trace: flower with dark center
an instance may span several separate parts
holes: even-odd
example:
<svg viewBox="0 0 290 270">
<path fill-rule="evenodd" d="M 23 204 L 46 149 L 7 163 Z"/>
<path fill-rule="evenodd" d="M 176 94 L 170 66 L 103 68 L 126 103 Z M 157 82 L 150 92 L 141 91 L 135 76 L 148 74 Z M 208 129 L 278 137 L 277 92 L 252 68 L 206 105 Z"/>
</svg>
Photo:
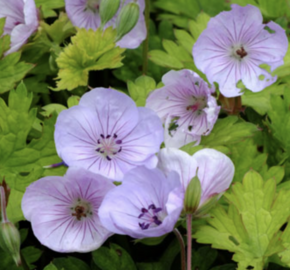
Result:
<svg viewBox="0 0 290 270">
<path fill-rule="evenodd" d="M 179 177 L 175 172 L 171 173 L 167 177 L 158 169 L 149 170 L 142 165 L 132 170 L 126 174 L 121 185 L 108 193 L 103 201 L 102 205 L 99 210 L 99 215 L 103 226 L 114 233 L 128 235 L 135 238 L 153 237 L 157 237 L 172 231 L 178 219 L 183 207 L 183 194 L 174 191 L 181 189 Z"/>
<path fill-rule="evenodd" d="M 197 145 L 200 141 L 201 136 L 209 134 L 213 127 L 217 119 L 220 108 L 215 99 L 211 94 L 214 92 L 214 88 L 210 88 L 197 74 L 189 70 L 183 70 L 179 71 L 171 71 L 164 75 L 162 79 L 164 86 L 150 93 L 145 106 L 155 111 L 162 120 L 165 125 L 165 130 L 164 139 L 166 147 L 176 147 L 178 148 L 186 144 L 195 141 Z"/>
<path fill-rule="evenodd" d="M 210 83 L 218 82 L 220 91 L 225 97 L 235 97 L 243 94 L 237 83 L 241 81 L 247 89 L 257 92 L 272 84 L 276 81 L 277 77 L 273 77 L 269 72 L 274 70 L 283 64 L 283 59 L 286 53 L 288 46 L 288 40 L 284 29 L 277 24 L 271 21 L 267 24 L 263 24 L 263 19 L 260 11 L 257 7 L 250 5 L 243 7 L 233 4 L 231 11 L 225 11 L 210 19 L 206 29 L 200 35 L 193 47 L 193 53 L 194 61 L 198 69 L 205 73 Z M 268 66 L 269 70 L 264 69 L 263 67 Z"/>
<path fill-rule="evenodd" d="M 157 165 L 157 158 L 154 154 L 159 151 L 160 146 L 163 140 L 163 131 L 162 124 L 158 116 L 152 110 L 145 108 L 137 108 L 134 101 L 126 95 L 116 90 L 101 88 L 96 88 L 85 94 L 80 100 L 79 105 L 73 107 L 60 113 L 55 126 L 55 141 L 57 152 L 64 162 L 69 166 L 76 166 L 81 167 L 115 180 L 121 180 L 126 172 L 137 166 L 142 165 L 153 167 Z"/>
<path fill-rule="evenodd" d="M 34 0 L 0 0 L 0 18 L 6 17 L 6 19 L 4 27 L 4 31 L 3 35 L 9 34 L 11 39 L 10 49 L 5 53 L 6 55 L 17 51 L 26 43 L 28 39 L 37 29 L 39 24 L 38 17 L 38 12 L 36 8 Z"/>
<path fill-rule="evenodd" d="M 101 225 L 99 218 L 98 211 L 104 197 L 108 191 L 115 188 L 111 181 L 104 177 L 82 169 L 70 167 L 64 177 L 54 176 L 48 176 L 33 183 L 27 188 L 22 201 L 22 208 L 25 218 L 31 222 L 33 231 L 35 235 L 42 244 L 58 252 L 88 252 L 97 249 L 111 234 L 106 228 Z"/>
<path fill-rule="evenodd" d="M 91 29 L 95 30 L 100 27 L 101 21 L 99 13 L 99 8 L 102 0 L 65 0 L 65 6 L 67 14 L 69 18 L 72 22 L 74 26 L 81 28 Z M 127 48 L 132 49 L 136 48 L 145 40 L 147 33 L 144 16 L 143 13 L 145 8 L 145 4 L 144 0 L 122 0 L 120 7 L 115 16 L 106 24 L 104 28 L 111 26 L 116 29 L 117 23 L 117 17 L 123 5 L 126 5 L 132 2 L 136 2 L 139 6 L 140 12 L 138 21 L 134 28 L 120 40 L 117 43 L 117 45 L 123 48 Z"/>
</svg>

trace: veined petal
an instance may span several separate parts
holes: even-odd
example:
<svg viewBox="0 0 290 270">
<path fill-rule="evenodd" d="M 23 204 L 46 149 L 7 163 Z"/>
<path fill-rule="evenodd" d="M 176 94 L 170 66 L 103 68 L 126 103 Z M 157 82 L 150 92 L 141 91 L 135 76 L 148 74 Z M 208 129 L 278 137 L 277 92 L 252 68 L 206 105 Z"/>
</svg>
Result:
<svg viewBox="0 0 290 270">
<path fill-rule="evenodd" d="M 202 149 L 194 154 L 192 157 L 195 161 L 197 165 L 198 169 L 198 177 L 200 181 L 202 190 L 202 194 L 201 198 L 200 205 L 212 196 L 219 193 L 223 192 L 228 189 L 232 181 L 234 174 L 234 166 L 231 160 L 227 156 L 220 152 L 213 149 Z"/>
</svg>

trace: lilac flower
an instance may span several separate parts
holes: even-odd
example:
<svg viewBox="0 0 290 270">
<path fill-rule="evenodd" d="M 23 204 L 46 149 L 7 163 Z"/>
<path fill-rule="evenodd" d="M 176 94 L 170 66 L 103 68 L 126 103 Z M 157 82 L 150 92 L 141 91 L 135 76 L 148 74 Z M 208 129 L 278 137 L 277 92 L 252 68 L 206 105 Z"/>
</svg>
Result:
<svg viewBox="0 0 290 270">
<path fill-rule="evenodd" d="M 159 169 L 150 170 L 144 167 L 138 167 L 126 174 L 121 185 L 110 191 L 106 196 L 99 210 L 100 219 L 104 227 L 115 233 L 128 235 L 135 238 L 154 237 L 160 236 L 172 231 L 180 215 L 183 205 L 183 199 L 182 194 L 178 194 L 174 191 L 180 187 L 179 176 L 174 172 L 169 174 L 167 178 Z"/>
<path fill-rule="evenodd" d="M 178 172 L 183 188 L 183 192 L 185 192 L 188 185 L 191 180 L 195 175 L 198 167 L 198 177 L 200 181 L 202 191 L 200 203 L 200 206 L 213 196 L 223 192 L 230 186 L 234 175 L 234 166 L 231 160 L 227 156 L 220 152 L 213 149 L 203 149 L 197 152 L 192 157 L 183 151 L 172 148 L 163 148 L 159 153 L 159 160 L 158 167 L 167 174 L 173 171 Z"/>
<path fill-rule="evenodd" d="M 38 27 L 38 12 L 36 8 L 34 0 L 0 0 L 0 18 L 6 17 L 6 22 L 4 28 L 4 35 L 9 34 L 11 37 L 11 46 L 9 50 L 5 53 L 6 55 L 17 51 L 20 47 L 26 43 L 28 39 L 32 34 L 32 33 L 36 31 Z"/>
<path fill-rule="evenodd" d="M 222 94 L 227 97 L 234 97 L 242 94 L 236 84 L 241 80 L 247 88 L 254 92 L 259 92 L 276 81 L 277 77 L 273 77 L 264 69 L 259 66 L 263 64 L 269 65 L 272 71 L 283 64 L 283 58 L 286 53 L 288 45 L 288 41 L 284 30 L 277 24 L 272 21 L 263 25 L 263 18 L 258 8 L 254 6 L 250 5 L 243 7 L 233 4 L 231 11 L 223 12 L 210 20 L 207 27 L 198 38 L 193 48 L 193 55 L 196 66 L 206 74 L 210 83 L 217 82 Z"/>
<path fill-rule="evenodd" d="M 66 11 L 68 15 L 74 26 L 81 28 L 91 29 L 96 30 L 101 24 L 99 13 L 99 7 L 101 0 L 65 0 L 66 7 Z M 140 12 L 139 19 L 135 27 L 117 43 L 119 47 L 133 49 L 138 47 L 146 37 L 147 33 L 144 16 L 143 13 L 145 8 L 145 4 L 144 0 L 138 0 L 137 2 L 140 8 Z M 118 12 L 105 26 L 105 28 L 111 26 L 116 27 L 117 20 L 117 16 L 121 9 L 121 6 L 127 4 L 131 2 L 136 2 L 133 0 L 124 0 L 126 1 L 121 1 L 121 5 Z"/>
<path fill-rule="evenodd" d="M 54 176 L 49 176 L 41 179 L 33 183 L 27 188 L 22 201 L 22 208 L 24 215 L 27 220 L 31 221 L 34 234 L 42 244 L 53 250 L 60 252 L 88 252 L 97 249 L 111 234 L 107 229 L 102 226 L 99 219 L 98 210 L 103 199 L 107 192 L 115 187 L 110 181 L 104 177 L 79 168 L 69 168 L 64 177 Z"/>
<path fill-rule="evenodd" d="M 162 81 L 165 85 L 165 86 L 152 92 L 147 99 L 146 106 L 147 107 L 155 111 L 165 124 L 165 143 L 167 147 L 176 147 L 178 148 L 190 142 L 196 141 L 196 144 L 199 144 L 201 135 L 208 135 L 212 129 L 217 119 L 220 108 L 215 99 L 211 94 L 215 91 L 214 88 L 209 88 L 207 84 L 195 73 L 189 70 L 182 70 L 180 71 L 171 71 L 163 76 Z"/>
<path fill-rule="evenodd" d="M 101 88 L 96 88 L 85 94 L 81 99 L 78 105 L 61 112 L 58 117 L 55 128 L 55 141 L 58 154 L 68 166 L 79 166 L 112 179 L 121 180 L 126 172 L 139 165 L 145 165 L 151 167 L 155 167 L 157 163 L 157 158 L 154 154 L 159 151 L 159 147 L 163 140 L 163 130 L 161 121 L 154 112 L 146 108 L 137 108 L 133 100 L 126 95 L 116 90 Z"/>
</svg>

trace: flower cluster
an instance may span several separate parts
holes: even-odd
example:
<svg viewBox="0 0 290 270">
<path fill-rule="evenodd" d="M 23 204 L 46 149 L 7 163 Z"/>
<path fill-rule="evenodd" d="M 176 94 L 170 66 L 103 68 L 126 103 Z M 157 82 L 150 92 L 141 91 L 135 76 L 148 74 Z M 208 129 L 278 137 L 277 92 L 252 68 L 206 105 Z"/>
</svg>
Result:
<svg viewBox="0 0 290 270">
<path fill-rule="evenodd" d="M 209 85 L 192 70 L 170 71 L 162 77 L 162 82 L 164 86 L 151 92 L 146 101 L 146 107 L 137 107 L 134 101 L 124 93 L 110 88 L 96 88 L 84 94 L 77 105 L 61 112 L 56 121 L 54 137 L 57 153 L 69 168 L 64 176 L 47 176 L 33 183 L 27 188 L 22 201 L 22 209 L 27 220 L 31 221 L 34 233 L 43 245 L 60 252 L 88 252 L 101 246 L 112 233 L 128 235 L 135 238 L 156 237 L 171 232 L 180 216 L 192 209 L 190 215 L 203 216 L 212 202 L 216 202 L 229 187 L 234 177 L 234 165 L 226 155 L 213 149 L 201 149 L 191 156 L 178 148 L 191 142 L 200 143 L 202 136 L 208 136 L 217 120 L 220 109 L 214 96 L 215 90 L 213 83 L 218 82 L 221 93 L 229 97 L 241 95 L 236 84 L 241 80 L 251 91 L 260 91 L 277 80 L 270 73 L 261 68 L 261 64 L 268 64 L 272 70 L 282 64 L 288 43 L 283 28 L 272 22 L 263 25 L 261 14 L 257 8 L 250 5 L 242 7 L 233 4 L 232 11 L 224 12 L 211 19 L 206 30 L 201 34 L 193 48 L 193 54 L 196 65 L 208 77 Z M 96 29 L 101 25 L 99 13 L 100 0 L 66 0 L 66 12 L 75 26 Z M 140 16 L 136 27 L 117 44 L 122 47 L 133 48 L 138 47 L 146 34 L 143 15 L 144 1 L 139 0 Z M 197 178 L 200 189 L 198 194 L 188 194 L 189 187 Z M 186 196 L 194 196 L 198 198 L 194 207 L 186 207 Z M 105 26 L 116 25 L 116 14 Z M 16 21 L 7 21 L 7 32 L 12 24 L 16 25 Z M 122 1 L 121 5 L 126 5 L 132 0 Z M 159 150 L 164 141 L 165 147 Z M 6 4 L 8 13 L 10 6 Z M 119 181 L 117 186 L 114 181 Z"/>
</svg>

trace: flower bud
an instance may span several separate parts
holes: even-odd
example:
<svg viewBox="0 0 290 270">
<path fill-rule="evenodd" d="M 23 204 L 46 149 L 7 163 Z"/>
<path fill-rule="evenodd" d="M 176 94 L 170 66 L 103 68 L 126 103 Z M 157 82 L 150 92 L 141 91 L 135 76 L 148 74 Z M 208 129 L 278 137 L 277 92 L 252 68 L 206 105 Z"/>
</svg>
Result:
<svg viewBox="0 0 290 270">
<path fill-rule="evenodd" d="M 114 17 L 118 10 L 120 5 L 120 0 L 102 0 L 100 4 L 100 12 L 101 24 L 101 28 L 103 28 L 106 23 Z"/>
<path fill-rule="evenodd" d="M 139 5 L 135 3 L 130 3 L 124 6 L 123 6 L 117 18 L 117 26 L 116 28 L 117 32 L 117 36 L 116 41 L 120 40 L 122 37 L 128 33 L 134 28 L 138 21 L 139 17 Z"/>
<path fill-rule="evenodd" d="M 205 216 L 211 209 L 211 208 L 215 206 L 215 205 L 222 195 L 222 192 L 211 197 L 207 200 L 199 207 L 195 213 L 195 216 L 200 217 Z"/>
<path fill-rule="evenodd" d="M 10 254 L 13 258 L 17 266 L 21 265 L 20 250 L 21 240 L 19 232 L 16 228 L 14 224 L 8 221 L 8 222 L 1 223 L 0 230 L 0 245 L 2 249 Z"/>
<path fill-rule="evenodd" d="M 196 176 L 192 178 L 186 190 L 184 200 L 184 210 L 186 214 L 194 214 L 198 208 L 200 202 L 202 189 L 201 191 L 201 185 L 198 177 L 196 174 Z"/>
</svg>

